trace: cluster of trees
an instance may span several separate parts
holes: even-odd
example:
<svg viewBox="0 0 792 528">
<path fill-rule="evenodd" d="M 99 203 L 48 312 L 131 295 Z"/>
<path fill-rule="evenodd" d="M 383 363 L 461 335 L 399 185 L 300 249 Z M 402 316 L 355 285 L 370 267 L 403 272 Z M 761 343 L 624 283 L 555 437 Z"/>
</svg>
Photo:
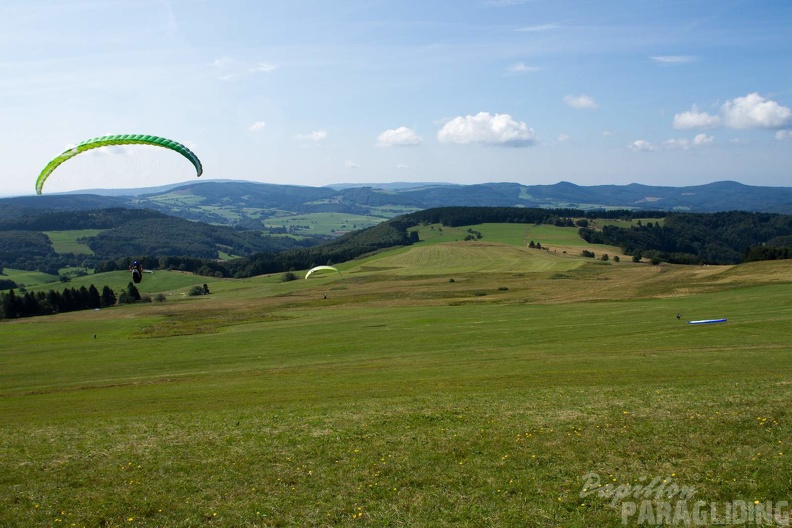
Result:
<svg viewBox="0 0 792 528">
<path fill-rule="evenodd" d="M 49 239 L 44 233 L 13 230 L 0 231 L 0 263 L 6 267 L 49 273 L 54 269 L 56 275 L 58 268 L 54 261 L 63 261 L 66 257 L 60 257 L 54 250 Z"/>
<path fill-rule="evenodd" d="M 149 219 L 166 219 L 171 217 L 159 212 L 145 209 L 108 208 L 101 209 L 78 211 L 61 211 L 19 216 L 0 220 L 0 231 L 12 230 L 25 231 L 47 231 L 70 230 L 99 229 L 112 229 L 132 220 Z"/>
<path fill-rule="evenodd" d="M 589 243 L 619 246 L 626 254 L 650 259 L 685 264 L 734 264 L 742 262 L 750 255 L 753 260 L 772 255 L 781 259 L 784 252 L 781 248 L 792 246 L 792 216 L 774 214 L 733 211 L 721 213 L 700 214 L 686 213 L 669 213 L 662 224 L 649 222 L 627 228 L 605 226 L 599 231 L 589 228 L 581 228 L 579 232 L 581 237 Z"/>
<path fill-rule="evenodd" d="M 780 260 L 792 258 L 792 244 L 789 246 L 781 247 L 759 246 L 750 248 L 745 252 L 744 259 L 745 262 L 768 260 Z"/>
<path fill-rule="evenodd" d="M 60 292 L 54 290 L 34 292 L 28 292 L 17 294 L 12 289 L 7 293 L 0 293 L 0 299 L 2 306 L 2 317 L 8 319 L 94 309 L 115 305 L 117 301 L 115 293 L 108 286 L 104 286 L 101 293 L 93 284 L 88 287 L 83 286 L 79 289 L 67 288 Z"/>
<path fill-rule="evenodd" d="M 153 299 L 147 295 L 141 295 L 139 291 L 131 281 L 118 295 L 108 286 L 104 286 L 101 292 L 92 284 L 88 287 L 83 286 L 78 289 L 74 288 L 65 288 L 61 291 L 52 290 L 46 291 L 16 293 L 13 289 L 6 293 L 0 292 L 0 318 L 9 319 L 104 308 L 120 304 L 131 304 L 139 301 L 150 302 L 154 300 L 161 302 L 167 298 L 162 294 L 157 294 Z M 189 295 L 209 294 L 209 287 L 205 284 L 191 289 Z"/>
<path fill-rule="evenodd" d="M 402 217 L 404 221 L 411 222 L 415 225 L 423 223 L 431 224 L 436 222 L 450 227 L 488 223 L 516 223 L 545 224 L 563 226 L 575 226 L 573 218 L 598 218 L 613 219 L 652 218 L 663 218 L 668 213 L 661 211 L 643 211 L 639 213 L 628 210 L 584 210 L 564 208 L 549 209 L 537 208 L 502 207 L 472 207 L 460 206 L 429 209 L 408 214 Z"/>
<path fill-rule="evenodd" d="M 481 232 L 471 229 L 473 228 L 468 228 L 467 231 L 468 233 L 464 239 L 464 241 L 478 240 L 482 238 L 483 238 L 483 236 Z"/>
</svg>

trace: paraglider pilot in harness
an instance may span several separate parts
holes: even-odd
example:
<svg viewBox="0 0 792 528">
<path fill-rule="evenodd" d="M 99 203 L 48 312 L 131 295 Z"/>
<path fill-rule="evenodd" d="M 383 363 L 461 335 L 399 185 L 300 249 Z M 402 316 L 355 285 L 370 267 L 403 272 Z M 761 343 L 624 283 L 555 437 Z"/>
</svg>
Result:
<svg viewBox="0 0 792 528">
<path fill-rule="evenodd" d="M 128 268 L 132 273 L 133 281 L 136 283 L 140 283 L 142 279 L 143 268 L 141 264 L 137 260 Z"/>
</svg>

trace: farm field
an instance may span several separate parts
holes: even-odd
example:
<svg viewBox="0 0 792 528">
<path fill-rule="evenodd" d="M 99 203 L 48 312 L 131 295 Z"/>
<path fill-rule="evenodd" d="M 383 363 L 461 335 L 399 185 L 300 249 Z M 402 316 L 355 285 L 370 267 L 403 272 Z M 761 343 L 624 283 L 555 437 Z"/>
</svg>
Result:
<svg viewBox="0 0 792 528">
<path fill-rule="evenodd" d="M 44 232 L 49 238 L 52 243 L 53 249 L 58 253 L 73 253 L 76 255 L 93 255 L 93 251 L 89 248 L 87 244 L 81 242 L 77 239 L 95 236 L 103 231 L 100 229 L 85 229 L 81 230 L 47 231 Z"/>
<path fill-rule="evenodd" d="M 750 506 L 752 514 L 789 500 L 792 478 L 791 422 L 792 368 L 788 339 L 792 310 L 792 270 L 782 260 L 734 266 L 693 267 L 606 262 L 525 247 L 525 235 L 501 226 L 475 226 L 484 235 L 480 241 L 422 243 L 338 265 L 343 274 L 283 283 L 279 275 L 239 280 L 207 278 L 166 271 L 145 275 L 141 293 L 172 292 L 165 302 L 0 322 L 0 526 L 638 526 L 640 507 L 656 521 L 666 506 L 694 516 L 694 501 L 704 502 L 699 520 Z M 124 271 L 73 279 L 69 286 L 107 278 L 112 287 L 122 289 L 130 278 Z M 632 490 L 665 480 L 669 493 L 613 497 L 613 489 Z M 551 248 L 575 245 L 548 231 L 535 239 Z M 195 298 L 179 295 L 192 285 L 206 282 L 212 294 Z M 685 321 L 721 317 L 728 322 L 694 327 Z"/>
<path fill-rule="evenodd" d="M 312 213 L 306 214 L 266 218 L 263 222 L 269 227 L 282 227 L 294 230 L 298 233 L 316 235 L 330 235 L 336 233 L 363 229 L 377 224 L 383 221 L 385 217 L 378 217 L 340 213 Z"/>
</svg>

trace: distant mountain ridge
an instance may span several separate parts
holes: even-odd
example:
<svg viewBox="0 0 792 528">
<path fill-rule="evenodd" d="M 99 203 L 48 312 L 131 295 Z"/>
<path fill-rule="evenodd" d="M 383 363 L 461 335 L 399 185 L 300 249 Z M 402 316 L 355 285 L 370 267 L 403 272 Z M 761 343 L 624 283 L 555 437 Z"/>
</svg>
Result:
<svg viewBox="0 0 792 528">
<path fill-rule="evenodd" d="M 735 210 L 787 214 L 792 214 L 792 188 L 755 186 L 728 181 L 685 187 L 650 186 L 641 184 L 582 186 L 563 181 L 552 185 L 526 185 L 505 182 L 464 185 L 436 183 L 384 184 L 379 186 L 319 187 L 272 184 L 227 180 L 189 182 L 178 186 L 168 186 L 143 194 L 118 195 L 116 191 L 108 191 L 112 196 L 97 194 L 67 194 L 32 196 L 0 199 L 0 219 L 43 212 L 94 209 L 106 207 L 147 208 L 188 219 L 229 225 L 247 221 L 258 221 L 274 216 L 327 212 L 392 217 L 402 213 L 437 207 L 456 206 L 524 207 L 553 208 L 659 210 L 674 212 L 719 212 Z"/>
</svg>

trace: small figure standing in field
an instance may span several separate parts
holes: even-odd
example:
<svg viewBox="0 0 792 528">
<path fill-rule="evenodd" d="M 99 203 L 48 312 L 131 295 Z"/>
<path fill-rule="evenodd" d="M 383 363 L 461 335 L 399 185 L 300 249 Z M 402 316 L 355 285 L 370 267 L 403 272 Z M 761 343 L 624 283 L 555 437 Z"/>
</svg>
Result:
<svg viewBox="0 0 792 528">
<path fill-rule="evenodd" d="M 676 318 L 677 320 L 681 319 L 681 314 L 679 313 L 676 314 Z"/>
</svg>

